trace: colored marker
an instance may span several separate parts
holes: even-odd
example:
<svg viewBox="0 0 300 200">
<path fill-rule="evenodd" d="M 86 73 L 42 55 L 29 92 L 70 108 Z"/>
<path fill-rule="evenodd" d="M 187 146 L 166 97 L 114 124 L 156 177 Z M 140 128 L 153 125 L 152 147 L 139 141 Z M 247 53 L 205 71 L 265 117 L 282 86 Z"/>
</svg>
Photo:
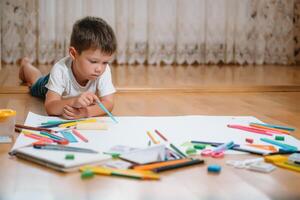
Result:
<svg viewBox="0 0 300 200">
<path fill-rule="evenodd" d="M 196 160 L 190 159 L 180 159 L 176 160 L 173 160 L 156 163 L 143 165 L 135 166 L 134 165 L 133 169 L 138 170 L 150 170 L 156 172 L 161 172 L 163 171 L 175 169 L 192 165 L 205 163 L 204 162 L 203 160 L 195 159 Z"/>
<path fill-rule="evenodd" d="M 45 128 L 50 128 L 59 126 L 59 125 L 73 122 L 77 122 L 81 120 L 72 120 L 62 121 L 56 120 L 58 121 L 50 121 L 43 123 L 40 124 L 42 125 L 38 127 Z"/>
<path fill-rule="evenodd" d="M 64 151 L 78 152 L 83 153 L 98 153 L 98 152 L 91 149 L 82 148 L 76 147 L 64 146 L 60 145 L 44 144 L 33 144 L 33 147 L 37 149 L 49 150 Z"/>
<path fill-rule="evenodd" d="M 233 125 L 230 124 L 226 126 L 230 128 L 238 129 L 254 133 L 263 134 L 265 135 L 272 136 L 273 134 L 267 131 L 255 128 L 247 127 L 248 126 L 237 125 Z"/>
<path fill-rule="evenodd" d="M 165 141 L 168 143 L 171 148 L 181 156 L 185 158 L 186 158 L 188 157 L 173 144 L 169 142 L 167 138 L 161 133 L 157 130 L 154 131 L 158 134 L 156 135 L 158 135 Z"/>
<path fill-rule="evenodd" d="M 75 135 L 83 141 L 86 142 L 88 142 L 88 138 L 87 140 L 78 130 L 74 129 L 72 129 L 73 134 Z"/>
<path fill-rule="evenodd" d="M 24 136 L 34 139 L 45 142 L 49 143 L 53 143 L 54 141 L 51 139 L 41 136 L 40 136 L 36 134 L 30 133 L 24 133 L 23 132 Z"/>
<path fill-rule="evenodd" d="M 249 126 L 252 127 L 262 129 L 268 131 L 272 131 L 273 133 L 280 134 L 290 134 L 290 131 L 280 129 L 268 127 L 260 125 L 258 125 L 254 123 L 250 123 Z"/>
<path fill-rule="evenodd" d="M 59 125 L 60 128 L 64 128 L 68 127 L 75 126 L 78 124 L 84 123 L 97 122 L 97 120 L 93 118 L 89 119 L 83 120 L 72 122 L 64 123 Z"/>
<path fill-rule="evenodd" d="M 65 131 L 61 132 L 61 133 L 65 139 L 67 139 L 70 143 L 77 142 L 78 142 L 76 138 L 75 138 L 71 132 L 67 131 Z"/>
<path fill-rule="evenodd" d="M 97 100 L 98 101 L 96 101 L 100 108 L 109 115 L 109 116 L 115 123 L 119 123 L 118 122 L 112 114 L 112 113 L 109 112 L 106 108 L 101 102 Z"/>
<path fill-rule="evenodd" d="M 212 151 L 216 152 L 219 152 L 224 151 L 233 147 L 234 146 L 234 142 L 233 141 L 229 141 L 231 142 L 225 143 L 219 146 Z"/>
<path fill-rule="evenodd" d="M 18 124 L 15 124 L 15 127 L 21 129 L 33 130 L 38 131 L 53 132 L 55 132 L 53 130 L 46 128 L 35 127 Z"/>
<path fill-rule="evenodd" d="M 230 149 L 233 150 L 243 152 L 245 152 L 258 155 L 265 155 L 266 153 L 266 151 L 264 151 L 257 149 L 257 150 L 252 148 L 252 149 L 244 147 L 240 147 L 240 145 L 234 144 L 232 148 Z M 213 146 L 218 146 L 224 144 L 224 143 L 213 142 L 201 141 L 191 141 L 191 143 L 198 144 L 205 144 Z"/>
<path fill-rule="evenodd" d="M 275 125 L 269 124 L 255 123 L 250 123 L 253 124 L 269 127 L 271 128 L 275 128 L 289 131 L 295 131 L 295 128 L 288 127 L 284 126 Z"/>
<path fill-rule="evenodd" d="M 161 167 L 177 164 L 182 163 L 184 163 L 191 160 L 192 159 L 175 159 L 177 160 L 172 160 L 159 162 L 148 164 L 143 165 L 139 165 L 133 166 L 133 169 L 138 170 L 151 170 Z"/>
<path fill-rule="evenodd" d="M 139 179 L 152 180 L 158 180 L 160 179 L 159 175 L 151 171 L 143 171 L 128 169 L 116 169 L 100 167 L 92 167 L 86 166 L 88 167 L 82 167 L 81 166 L 80 171 L 91 170 L 93 173 L 101 175 L 112 176 L 119 176 L 123 177 Z"/>
<path fill-rule="evenodd" d="M 65 138 L 52 134 L 47 132 L 41 131 L 40 134 L 46 136 L 50 137 L 52 139 L 61 140 L 65 140 Z"/>
<path fill-rule="evenodd" d="M 147 130 L 147 134 L 151 140 L 154 144 L 158 144 L 160 143 L 156 140 L 155 139 L 152 134 L 148 131 Z"/>
<path fill-rule="evenodd" d="M 152 171 L 157 173 L 169 170 L 185 167 L 193 165 L 202 164 L 204 163 L 204 160 L 196 159 L 192 159 L 189 161 L 185 162 L 171 165 L 159 167 L 152 170 Z"/>
<path fill-rule="evenodd" d="M 297 147 L 290 145 L 286 144 L 273 140 L 266 138 L 260 138 L 260 140 L 265 142 L 268 143 L 278 146 L 284 149 L 284 150 L 291 151 L 297 151 L 298 149 Z"/>
<path fill-rule="evenodd" d="M 167 138 L 162 135 L 158 130 L 155 130 L 155 131 L 164 141 L 168 142 Z"/>
</svg>

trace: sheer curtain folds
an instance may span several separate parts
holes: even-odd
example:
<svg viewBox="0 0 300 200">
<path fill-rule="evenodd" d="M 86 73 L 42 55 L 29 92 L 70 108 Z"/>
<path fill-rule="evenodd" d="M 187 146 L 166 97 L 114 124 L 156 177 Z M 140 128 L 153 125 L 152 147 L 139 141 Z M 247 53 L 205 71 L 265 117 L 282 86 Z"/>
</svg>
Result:
<svg viewBox="0 0 300 200">
<path fill-rule="evenodd" d="M 1 35 L 0 49 L 2 62 L 12 63 L 23 56 L 29 56 L 40 63 L 52 63 L 67 54 L 72 25 L 77 19 L 88 15 L 99 16 L 106 20 L 114 29 L 118 40 L 118 48 L 115 58 L 117 63 L 122 64 L 146 63 L 151 64 L 185 64 L 201 63 L 210 64 L 224 63 L 247 64 L 291 64 L 300 60 L 298 39 L 300 27 L 299 19 L 300 5 L 299 0 L 168 0 L 1 0 Z"/>
</svg>

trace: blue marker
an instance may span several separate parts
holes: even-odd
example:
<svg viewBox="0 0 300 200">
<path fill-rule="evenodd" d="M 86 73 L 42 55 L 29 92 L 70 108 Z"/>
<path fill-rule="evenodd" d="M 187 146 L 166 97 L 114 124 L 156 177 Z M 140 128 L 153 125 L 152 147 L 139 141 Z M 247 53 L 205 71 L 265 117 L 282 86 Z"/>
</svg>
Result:
<svg viewBox="0 0 300 200">
<path fill-rule="evenodd" d="M 260 138 L 260 140 L 265 142 L 268 143 L 278 146 L 282 148 L 286 151 L 296 151 L 298 150 L 297 147 L 290 145 L 286 144 L 276 141 L 266 138 Z"/>
<path fill-rule="evenodd" d="M 118 122 L 115 118 L 106 108 L 101 102 L 97 100 L 98 101 L 96 101 L 100 108 L 109 115 L 112 120 L 116 123 L 118 123 Z"/>
<path fill-rule="evenodd" d="M 215 149 L 213 150 L 216 152 L 222 151 L 232 148 L 234 146 L 234 142 L 233 141 L 229 141 L 231 142 L 225 143 L 219 146 Z"/>
<path fill-rule="evenodd" d="M 64 131 L 62 132 L 61 133 L 65 139 L 67 139 L 70 143 L 74 142 L 78 142 L 76 138 L 72 135 L 73 134 L 67 131 Z"/>
</svg>

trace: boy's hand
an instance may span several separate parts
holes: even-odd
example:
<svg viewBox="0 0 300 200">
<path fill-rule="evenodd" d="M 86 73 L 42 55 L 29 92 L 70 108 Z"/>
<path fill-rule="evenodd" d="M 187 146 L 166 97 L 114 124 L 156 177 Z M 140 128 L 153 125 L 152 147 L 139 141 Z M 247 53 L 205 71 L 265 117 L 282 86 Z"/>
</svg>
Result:
<svg viewBox="0 0 300 200">
<path fill-rule="evenodd" d="M 87 114 L 88 116 L 87 110 L 84 108 L 74 108 L 70 106 L 66 105 L 65 105 L 63 110 L 62 117 L 68 119 L 76 119 L 88 117 Z"/>
<path fill-rule="evenodd" d="M 90 92 L 85 92 L 83 93 L 75 100 L 73 105 L 71 105 L 75 108 L 84 108 L 88 106 L 93 104 L 96 100 L 99 100 L 97 96 L 94 93 Z"/>
</svg>

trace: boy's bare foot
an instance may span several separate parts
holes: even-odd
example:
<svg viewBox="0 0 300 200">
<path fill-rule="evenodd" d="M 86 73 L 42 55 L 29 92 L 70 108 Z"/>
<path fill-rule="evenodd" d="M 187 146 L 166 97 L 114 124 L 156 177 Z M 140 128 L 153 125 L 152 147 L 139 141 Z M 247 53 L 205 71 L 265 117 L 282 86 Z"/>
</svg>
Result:
<svg viewBox="0 0 300 200">
<path fill-rule="evenodd" d="M 35 67 L 31 64 L 31 62 L 30 58 L 26 57 L 25 57 L 21 59 L 16 62 L 20 65 L 19 73 L 19 77 L 22 81 L 24 83 L 28 86 L 30 86 L 34 84 L 42 75 L 40 71 Z"/>
<path fill-rule="evenodd" d="M 25 83 L 26 82 L 24 72 L 24 67 L 29 64 L 31 64 L 31 60 L 27 57 L 26 57 L 19 59 L 17 62 L 17 63 L 20 67 L 19 72 L 19 79 L 23 82 L 21 83 Z"/>
</svg>

